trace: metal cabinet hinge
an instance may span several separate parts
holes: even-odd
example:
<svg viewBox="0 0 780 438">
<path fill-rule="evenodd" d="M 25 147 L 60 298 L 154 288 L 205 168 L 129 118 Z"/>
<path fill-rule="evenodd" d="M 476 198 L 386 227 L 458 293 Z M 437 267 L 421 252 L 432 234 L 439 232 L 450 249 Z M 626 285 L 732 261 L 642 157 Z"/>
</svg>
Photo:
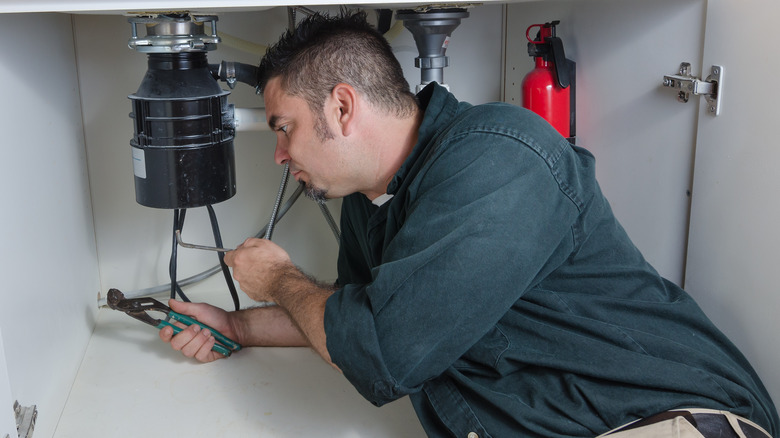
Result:
<svg viewBox="0 0 780 438">
<path fill-rule="evenodd" d="M 16 418 L 17 429 L 19 438 L 31 438 L 33 433 L 34 427 L 38 414 L 36 405 L 25 407 L 21 406 L 16 400 L 14 406 L 14 410 Z"/>
<path fill-rule="evenodd" d="M 708 105 L 708 111 L 712 114 L 716 116 L 720 114 L 721 99 L 722 91 L 724 70 L 722 66 L 717 65 L 713 65 L 710 70 L 710 75 L 703 81 L 691 75 L 691 63 L 683 62 L 680 66 L 678 75 L 665 75 L 663 79 L 663 86 L 678 90 L 677 99 L 681 102 L 687 102 L 691 94 L 696 95 L 703 95 Z"/>
</svg>

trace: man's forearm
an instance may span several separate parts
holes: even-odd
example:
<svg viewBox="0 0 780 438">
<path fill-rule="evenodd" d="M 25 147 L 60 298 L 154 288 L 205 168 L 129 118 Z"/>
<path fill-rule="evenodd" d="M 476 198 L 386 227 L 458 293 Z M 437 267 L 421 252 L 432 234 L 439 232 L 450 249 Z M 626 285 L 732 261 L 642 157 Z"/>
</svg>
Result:
<svg viewBox="0 0 780 438">
<path fill-rule="evenodd" d="M 241 344 L 247 346 L 284 347 L 309 346 L 308 340 L 291 320 L 287 311 L 278 306 L 269 306 L 245 309 L 234 313 L 234 326 Z"/>
<path fill-rule="evenodd" d="M 327 350 L 324 326 L 324 316 L 326 301 L 334 291 L 332 287 L 317 283 L 292 265 L 280 267 L 277 286 L 273 292 L 273 297 L 277 304 L 285 310 L 291 320 L 307 340 L 309 346 L 313 349 L 327 362 L 335 367 Z"/>
</svg>

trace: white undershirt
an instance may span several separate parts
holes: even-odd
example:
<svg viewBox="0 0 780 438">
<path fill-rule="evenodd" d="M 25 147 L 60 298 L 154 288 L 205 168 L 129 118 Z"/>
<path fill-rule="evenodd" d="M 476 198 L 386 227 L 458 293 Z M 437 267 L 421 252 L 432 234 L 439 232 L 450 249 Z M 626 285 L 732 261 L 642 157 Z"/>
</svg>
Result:
<svg viewBox="0 0 780 438">
<path fill-rule="evenodd" d="M 391 199 L 394 195 L 385 193 L 379 196 L 373 200 L 371 201 L 374 205 L 379 206 L 383 205 L 385 203 Z"/>
</svg>

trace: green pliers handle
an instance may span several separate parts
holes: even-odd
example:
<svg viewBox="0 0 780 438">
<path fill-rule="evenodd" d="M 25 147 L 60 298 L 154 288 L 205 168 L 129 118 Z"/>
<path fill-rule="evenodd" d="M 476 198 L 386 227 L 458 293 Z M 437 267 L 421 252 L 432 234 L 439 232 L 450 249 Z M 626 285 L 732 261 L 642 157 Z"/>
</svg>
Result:
<svg viewBox="0 0 780 438">
<path fill-rule="evenodd" d="M 227 337 L 218 331 L 207 325 L 202 323 L 191 317 L 171 311 L 166 315 L 172 319 L 180 322 L 188 326 L 195 324 L 204 329 L 208 329 L 215 338 L 217 342 L 211 349 L 227 357 L 231 355 L 233 351 L 237 351 L 241 349 L 241 345 Z M 164 327 L 169 326 L 173 328 L 175 334 L 179 334 L 183 329 L 171 323 L 161 319 L 157 328 L 161 329 Z"/>
</svg>

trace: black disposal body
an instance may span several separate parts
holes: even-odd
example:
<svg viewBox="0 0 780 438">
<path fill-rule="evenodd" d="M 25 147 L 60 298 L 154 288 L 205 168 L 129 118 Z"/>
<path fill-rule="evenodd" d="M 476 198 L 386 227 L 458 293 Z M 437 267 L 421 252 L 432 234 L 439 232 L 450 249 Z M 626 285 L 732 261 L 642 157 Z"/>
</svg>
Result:
<svg viewBox="0 0 780 438">
<path fill-rule="evenodd" d="M 227 103 L 228 92 L 222 89 L 210 73 L 205 51 L 181 53 L 152 53 L 148 55 L 148 69 L 138 91 L 129 97 L 132 103 L 131 117 L 134 123 L 134 134 L 130 144 L 132 148 L 136 199 L 139 204 L 150 207 L 171 209 L 192 208 L 215 204 L 230 198 L 236 193 L 235 162 L 233 139 L 232 106 Z"/>
</svg>

